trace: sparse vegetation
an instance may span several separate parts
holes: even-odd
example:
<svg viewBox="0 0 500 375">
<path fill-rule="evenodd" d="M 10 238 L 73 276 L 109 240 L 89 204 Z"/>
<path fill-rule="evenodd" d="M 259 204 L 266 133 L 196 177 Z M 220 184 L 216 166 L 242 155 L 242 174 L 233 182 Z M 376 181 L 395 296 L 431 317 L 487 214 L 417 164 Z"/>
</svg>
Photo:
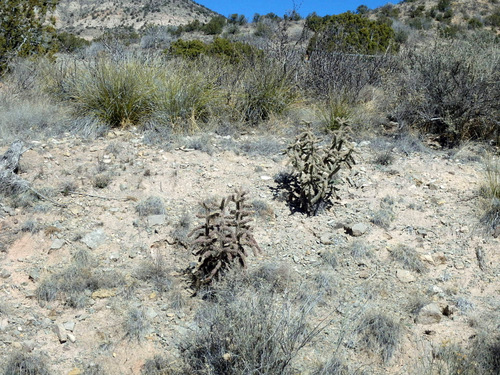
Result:
<svg viewBox="0 0 500 375">
<path fill-rule="evenodd" d="M 390 361 L 400 344 L 402 329 L 399 323 L 382 313 L 373 313 L 365 315 L 358 326 L 357 331 L 362 345 L 375 353 L 379 354 L 384 362 Z"/>
<path fill-rule="evenodd" d="M 144 375 L 219 374 L 343 374 L 487 375 L 499 373 L 498 303 L 492 292 L 498 289 L 500 219 L 498 94 L 499 88 L 498 1 L 405 1 L 372 9 L 362 5 L 353 13 L 322 17 L 312 13 L 304 21 L 295 9 L 281 17 L 273 13 L 255 15 L 253 24 L 237 13 L 225 19 L 189 0 L 139 2 L 126 0 L 120 6 L 63 0 L 57 5 L 58 31 L 41 8 L 37 35 L 26 35 L 26 46 L 0 56 L 0 148 L 22 139 L 22 163 L 3 175 L 5 159 L 0 155 L 0 348 L 0 374 L 70 374 L 139 373 Z M 24 184 L 4 183 L 6 176 L 21 179 Z M 200 197 L 210 197 L 197 206 Z"/>
<path fill-rule="evenodd" d="M 401 244 L 392 249 L 391 250 L 391 257 L 402 265 L 406 269 L 414 271 L 418 273 L 423 273 L 427 271 L 427 268 L 423 261 L 420 258 L 417 252 L 412 248 L 405 245 Z"/>
<path fill-rule="evenodd" d="M 193 239 L 191 244 L 195 250 L 194 254 L 199 257 L 199 263 L 193 272 L 194 284 L 198 289 L 201 285 L 211 283 L 213 279 L 217 279 L 237 262 L 243 267 L 246 267 L 246 259 L 249 247 L 256 254 L 260 253 L 260 249 L 252 234 L 252 229 L 247 218 L 251 213 L 247 210 L 250 206 L 246 201 L 247 192 L 238 190 L 233 194 L 223 199 L 217 207 L 205 202 L 201 203 L 204 212 L 197 217 L 204 219 L 204 223 L 193 230 L 190 235 Z"/>
<path fill-rule="evenodd" d="M 51 374 L 51 372 L 47 365 L 45 360 L 37 356 L 28 354 L 20 353 L 16 353 L 11 356 L 2 372 L 2 375 L 47 375 Z"/>
<path fill-rule="evenodd" d="M 344 141 L 337 135 L 333 135 L 330 145 L 325 150 L 319 147 L 320 140 L 316 138 L 309 125 L 295 140 L 288 148 L 286 152 L 289 158 L 293 171 L 279 182 L 279 188 L 287 190 L 288 195 L 287 199 L 291 209 L 313 216 L 317 215 L 320 211 L 331 204 L 331 198 L 335 194 L 334 177 L 343 166 L 350 168 L 354 161 L 351 148 L 344 146 Z"/>
<path fill-rule="evenodd" d="M 153 215 L 165 215 L 166 211 L 163 200 L 159 197 L 155 196 L 151 196 L 146 199 L 138 203 L 136 207 L 136 212 L 142 217 Z"/>
</svg>

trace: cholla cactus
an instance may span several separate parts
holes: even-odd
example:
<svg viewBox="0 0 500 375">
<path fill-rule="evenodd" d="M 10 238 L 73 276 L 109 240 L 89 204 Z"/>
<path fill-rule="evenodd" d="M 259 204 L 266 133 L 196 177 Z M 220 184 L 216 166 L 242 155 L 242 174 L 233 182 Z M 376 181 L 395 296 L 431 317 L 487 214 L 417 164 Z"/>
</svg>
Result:
<svg viewBox="0 0 500 375">
<path fill-rule="evenodd" d="M 309 125 L 296 139 L 295 142 L 287 148 L 286 153 L 293 168 L 293 172 L 288 177 L 289 203 L 299 211 L 305 213 L 310 216 L 316 215 L 321 207 L 330 203 L 332 195 L 336 194 L 336 189 L 333 182 L 335 174 L 344 166 L 350 168 L 355 162 L 352 156 L 352 148 L 348 147 L 344 147 L 344 141 L 334 134 L 329 146 L 323 148 L 318 145 L 320 141 L 313 133 Z"/>
<path fill-rule="evenodd" d="M 220 206 L 214 207 L 205 202 L 201 204 L 204 212 L 196 217 L 204 219 L 204 223 L 193 230 L 189 235 L 193 239 L 191 244 L 194 249 L 194 255 L 199 257 L 199 262 L 193 273 L 195 287 L 199 288 L 203 284 L 210 284 L 214 278 L 218 278 L 224 271 L 231 267 L 237 261 L 242 267 L 246 267 L 247 248 L 251 248 L 256 256 L 261 251 L 252 234 L 252 229 L 248 222 L 252 221 L 248 217 L 251 213 L 246 210 L 250 207 L 246 202 L 246 192 L 238 189 L 234 194 L 222 199 Z"/>
</svg>

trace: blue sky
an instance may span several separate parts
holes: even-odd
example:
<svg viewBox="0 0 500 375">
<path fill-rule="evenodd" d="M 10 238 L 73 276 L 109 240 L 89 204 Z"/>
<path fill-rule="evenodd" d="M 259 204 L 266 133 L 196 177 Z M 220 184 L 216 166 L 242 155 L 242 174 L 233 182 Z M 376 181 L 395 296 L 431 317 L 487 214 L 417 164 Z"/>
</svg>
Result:
<svg viewBox="0 0 500 375">
<path fill-rule="evenodd" d="M 396 0 L 348 0 L 344 1 L 340 0 L 331 0 L 329 1 L 321 0 L 229 0 L 194 0 L 198 3 L 225 16 L 235 13 L 241 14 L 245 14 L 250 21 L 255 13 L 264 14 L 273 12 L 280 16 L 293 9 L 295 4 L 298 11 L 304 17 L 315 11 L 321 16 L 341 13 L 349 10 L 355 11 L 358 6 L 363 4 L 371 8 L 375 8 L 386 4 L 389 2 L 396 3 L 400 1 Z"/>
</svg>

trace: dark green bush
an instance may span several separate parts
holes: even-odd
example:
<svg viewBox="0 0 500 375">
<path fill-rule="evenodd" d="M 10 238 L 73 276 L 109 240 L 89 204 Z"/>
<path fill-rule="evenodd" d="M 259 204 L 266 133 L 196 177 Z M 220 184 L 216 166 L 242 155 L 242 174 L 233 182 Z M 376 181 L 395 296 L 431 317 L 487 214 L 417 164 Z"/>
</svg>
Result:
<svg viewBox="0 0 500 375">
<path fill-rule="evenodd" d="M 395 34 L 393 29 L 384 22 L 377 21 L 373 21 L 361 15 L 348 12 L 342 14 L 331 16 L 326 16 L 319 20 L 317 17 L 311 17 L 306 23 L 307 27 L 316 32 L 310 41 L 307 51 L 309 55 L 317 51 L 329 51 L 364 54 L 370 54 L 383 53 L 389 51 L 396 51 L 397 47 L 395 40 Z"/>
<path fill-rule="evenodd" d="M 92 44 L 90 42 L 73 34 L 66 32 L 60 32 L 57 34 L 58 50 L 64 52 L 71 53 L 84 48 Z"/>
<path fill-rule="evenodd" d="M 231 63 L 238 63 L 250 58 L 261 56 L 264 54 L 256 48 L 248 44 L 241 42 L 233 42 L 223 38 L 215 38 L 212 42 L 207 44 L 197 40 L 187 41 L 180 39 L 170 45 L 169 53 L 174 56 L 177 56 L 189 59 L 194 59 L 200 57 L 201 55 L 214 56 L 228 61 Z"/>
<path fill-rule="evenodd" d="M 56 1 L 52 1 L 32 0 L 28 1 L 16 0 L 4 0 L 0 2 L 0 73 L 7 68 L 8 62 L 15 57 L 25 57 L 35 55 L 43 55 L 47 53 L 55 52 L 55 47 L 53 40 L 55 33 L 55 19 L 48 15 L 55 9 Z"/>
</svg>

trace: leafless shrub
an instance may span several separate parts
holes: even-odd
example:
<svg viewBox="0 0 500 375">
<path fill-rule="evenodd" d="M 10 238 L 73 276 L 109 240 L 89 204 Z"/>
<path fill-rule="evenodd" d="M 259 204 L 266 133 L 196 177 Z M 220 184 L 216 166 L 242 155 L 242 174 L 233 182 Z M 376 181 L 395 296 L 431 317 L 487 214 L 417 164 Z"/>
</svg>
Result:
<svg viewBox="0 0 500 375">
<path fill-rule="evenodd" d="M 495 46 L 472 40 L 455 41 L 441 40 L 427 47 L 416 48 L 409 46 L 400 53 L 401 68 L 399 72 L 389 77 L 386 88 L 387 96 L 391 98 L 390 115 L 402 126 L 412 127 L 436 135 L 439 142 L 444 146 L 453 146 L 465 139 L 472 139 L 498 137 L 499 126 L 498 119 L 498 103 L 500 99 L 499 75 L 500 67 L 500 56 Z"/>
<path fill-rule="evenodd" d="M 367 348 L 380 354 L 384 362 L 387 362 L 391 359 L 400 343 L 401 335 L 401 328 L 400 324 L 384 314 L 378 313 L 372 313 L 366 315 L 360 322 L 357 329 L 358 336 L 360 337 L 360 343 Z"/>
</svg>

